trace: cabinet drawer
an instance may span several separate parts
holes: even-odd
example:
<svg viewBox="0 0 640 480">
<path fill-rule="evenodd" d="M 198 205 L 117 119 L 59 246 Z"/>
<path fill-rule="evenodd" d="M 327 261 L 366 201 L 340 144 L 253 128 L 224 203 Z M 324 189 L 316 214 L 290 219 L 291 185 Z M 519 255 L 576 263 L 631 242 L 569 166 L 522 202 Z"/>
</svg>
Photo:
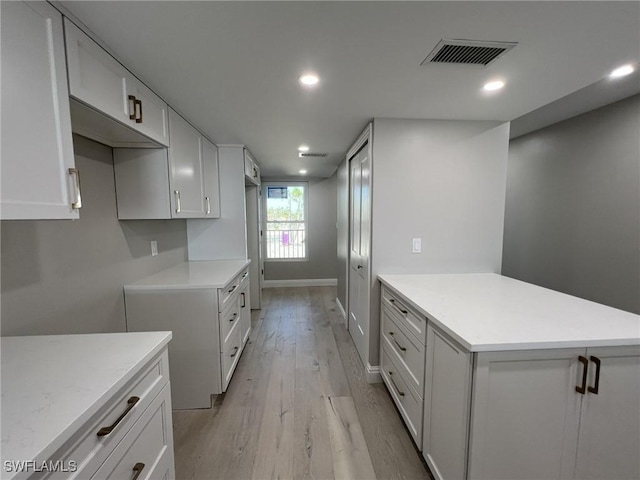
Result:
<svg viewBox="0 0 640 480">
<path fill-rule="evenodd" d="M 242 287 L 249 282 L 249 271 L 248 269 L 239 275 L 238 279 L 238 283 L 240 287 Z"/>
<path fill-rule="evenodd" d="M 239 302 L 236 301 L 235 303 L 228 305 L 228 307 L 225 311 L 220 314 L 220 338 L 221 344 L 226 344 L 231 333 L 236 324 L 241 322 L 241 316 Z"/>
<path fill-rule="evenodd" d="M 225 310 L 234 300 L 239 287 L 240 276 L 237 277 L 222 289 L 218 289 L 218 300 L 219 312 L 224 312 Z"/>
<path fill-rule="evenodd" d="M 425 345 L 426 333 L 426 317 L 418 312 L 413 308 L 407 305 L 407 302 L 403 300 L 397 295 L 386 287 L 383 286 L 381 303 L 382 307 L 387 306 L 391 315 L 413 335 L 418 339 L 421 344 Z"/>
<path fill-rule="evenodd" d="M 74 478 L 81 479 L 90 478 L 136 422 L 169 380 L 168 355 L 166 350 L 157 357 L 133 379 L 92 419 L 85 426 L 80 428 L 77 434 L 53 456 L 52 461 L 61 460 L 67 463 L 73 460 L 77 465 L 77 471 L 71 474 L 54 472 L 49 477 L 44 474 L 33 478 Z M 98 437 L 98 432 L 107 427 L 113 427 L 109 434 L 104 431 Z"/>
<path fill-rule="evenodd" d="M 223 346 L 221 353 L 222 359 L 222 391 L 225 392 L 235 369 L 237 363 L 241 354 L 242 346 L 242 337 L 241 333 L 240 322 L 236 321 Z"/>
<path fill-rule="evenodd" d="M 416 445 L 421 449 L 422 441 L 422 428 L 423 402 L 421 397 L 416 393 L 400 367 L 393 360 L 392 355 L 383 344 L 381 359 L 381 373 L 387 387 L 411 434 Z"/>
<path fill-rule="evenodd" d="M 400 325 L 390 312 L 388 306 L 383 306 L 381 315 L 382 319 L 382 335 L 383 341 L 390 353 L 395 355 L 395 360 L 401 364 L 406 370 L 406 374 L 410 380 L 412 385 L 422 397 L 424 381 L 425 353 L 425 346 L 418 342 L 414 336 L 405 331 L 406 327 Z"/>
<path fill-rule="evenodd" d="M 92 478 L 92 480 L 113 479 L 126 479 L 135 478 L 139 480 L 152 479 L 174 478 L 173 443 L 171 421 L 170 387 L 168 383 L 127 434 L 117 447 Z"/>
</svg>

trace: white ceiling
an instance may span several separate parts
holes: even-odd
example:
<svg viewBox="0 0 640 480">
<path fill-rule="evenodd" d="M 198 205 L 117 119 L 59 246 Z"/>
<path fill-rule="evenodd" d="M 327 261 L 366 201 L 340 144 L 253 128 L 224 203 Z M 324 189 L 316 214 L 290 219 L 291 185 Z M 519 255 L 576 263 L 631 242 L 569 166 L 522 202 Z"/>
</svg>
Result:
<svg viewBox="0 0 640 480">
<path fill-rule="evenodd" d="M 66 1 L 61 4 L 93 31 L 124 64 L 218 144 L 243 143 L 255 154 L 265 176 L 292 176 L 305 167 L 311 176 L 330 176 L 362 129 L 374 117 L 513 120 L 601 80 L 617 65 L 640 62 L 640 2 L 545 1 L 351 2 L 166 2 Z M 519 42 L 518 46 L 486 68 L 420 64 L 442 37 Z M 305 70 L 317 71 L 322 81 L 314 90 L 301 89 L 296 78 Z M 507 83 L 503 91 L 489 96 L 480 92 L 484 81 L 500 77 Z M 304 143 L 314 152 L 328 152 L 327 159 L 298 159 L 297 146 Z"/>
</svg>

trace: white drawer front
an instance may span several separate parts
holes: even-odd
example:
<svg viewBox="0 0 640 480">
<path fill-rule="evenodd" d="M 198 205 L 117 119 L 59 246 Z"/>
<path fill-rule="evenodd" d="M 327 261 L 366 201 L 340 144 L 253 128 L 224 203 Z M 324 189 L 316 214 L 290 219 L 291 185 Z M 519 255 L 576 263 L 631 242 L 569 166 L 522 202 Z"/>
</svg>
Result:
<svg viewBox="0 0 640 480">
<path fill-rule="evenodd" d="M 223 392 L 226 390 L 241 354 L 242 346 L 242 331 L 239 320 L 237 321 L 231 331 L 223 345 L 222 352 L 222 388 Z"/>
<path fill-rule="evenodd" d="M 67 464 L 71 461 L 77 462 L 77 472 L 70 473 L 53 473 L 47 478 L 88 479 L 95 472 L 141 416 L 169 380 L 168 354 L 166 350 L 137 375 L 93 418 L 68 442 L 52 457 L 52 461 L 61 460 Z M 47 476 L 43 474 L 33 478 L 39 478 Z M 114 428 L 107 434 L 108 427 Z"/>
<path fill-rule="evenodd" d="M 220 314 L 220 335 L 221 343 L 224 344 L 227 342 L 228 338 L 236 324 L 241 322 L 241 314 L 238 300 L 234 303 L 229 305 L 225 311 Z"/>
<path fill-rule="evenodd" d="M 232 304 L 237 296 L 237 294 L 239 287 L 239 281 L 240 277 L 236 277 L 235 279 L 222 289 L 218 289 L 218 312 L 224 312 L 228 305 Z"/>
<path fill-rule="evenodd" d="M 170 391 L 170 387 L 168 383 L 156 398 L 92 478 L 92 480 L 110 479 L 115 480 L 136 478 L 137 480 L 171 478 L 175 478 L 174 467 Z"/>
<path fill-rule="evenodd" d="M 396 362 L 406 369 L 406 375 L 410 380 L 411 384 L 422 397 L 424 381 L 425 355 L 425 346 L 418 342 L 414 336 L 405 332 L 405 329 L 391 314 L 388 307 L 383 306 L 381 314 L 382 322 L 382 334 L 383 342 L 391 353 L 395 355 Z"/>
<path fill-rule="evenodd" d="M 422 443 L 422 430 L 423 400 L 414 390 L 409 381 L 403 374 L 402 369 L 393 360 L 391 354 L 384 345 L 381 354 L 381 373 L 387 387 L 411 434 L 416 445 L 421 449 Z"/>
<path fill-rule="evenodd" d="M 381 307 L 387 306 L 393 317 L 402 325 L 406 327 L 407 331 L 416 337 L 421 344 L 425 345 L 426 335 L 426 317 L 421 314 L 411 307 L 409 307 L 405 301 L 386 287 L 383 285 Z"/>
</svg>

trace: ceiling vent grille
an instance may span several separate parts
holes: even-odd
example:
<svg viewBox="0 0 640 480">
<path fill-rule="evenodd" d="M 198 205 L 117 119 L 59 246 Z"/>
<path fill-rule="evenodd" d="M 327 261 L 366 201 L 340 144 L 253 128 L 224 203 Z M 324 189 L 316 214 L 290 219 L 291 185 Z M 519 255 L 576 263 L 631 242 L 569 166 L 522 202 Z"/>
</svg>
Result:
<svg viewBox="0 0 640 480">
<path fill-rule="evenodd" d="M 481 41 L 458 39 L 443 39 L 438 44 L 429 54 L 420 65 L 426 65 L 435 63 L 440 64 L 452 64 L 475 65 L 483 67 L 488 65 L 517 45 L 517 42 L 507 42 Z"/>
<path fill-rule="evenodd" d="M 328 156 L 328 154 L 326 153 L 318 153 L 304 152 L 300 152 L 299 155 L 300 158 L 323 158 Z"/>
</svg>

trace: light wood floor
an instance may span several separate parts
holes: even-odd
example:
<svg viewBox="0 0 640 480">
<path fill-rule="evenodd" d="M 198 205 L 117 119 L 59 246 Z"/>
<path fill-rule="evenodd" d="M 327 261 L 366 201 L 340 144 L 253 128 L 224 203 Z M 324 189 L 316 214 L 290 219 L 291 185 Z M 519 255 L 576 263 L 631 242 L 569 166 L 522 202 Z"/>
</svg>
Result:
<svg viewBox="0 0 640 480">
<path fill-rule="evenodd" d="M 264 309 L 253 312 L 252 332 L 227 392 L 217 397 L 212 409 L 173 411 L 177 480 L 196 479 L 431 479 L 384 385 L 367 383 L 362 365 L 335 303 L 336 287 L 264 289 Z"/>
</svg>

